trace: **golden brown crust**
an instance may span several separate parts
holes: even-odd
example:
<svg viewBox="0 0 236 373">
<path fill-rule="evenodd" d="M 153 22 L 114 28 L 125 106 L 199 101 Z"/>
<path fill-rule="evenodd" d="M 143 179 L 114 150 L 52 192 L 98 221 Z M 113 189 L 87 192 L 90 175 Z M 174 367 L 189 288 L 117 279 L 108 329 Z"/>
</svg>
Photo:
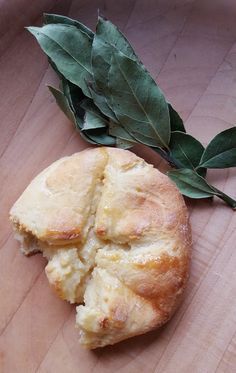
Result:
<svg viewBox="0 0 236 373">
<path fill-rule="evenodd" d="M 11 218 L 15 224 L 19 224 L 24 230 L 33 234 L 39 239 L 53 244 L 70 243 L 83 240 L 84 232 L 87 220 L 91 212 L 89 208 L 94 194 L 95 189 L 101 180 L 108 157 L 104 150 L 99 149 L 94 152 L 87 150 L 59 160 L 55 162 L 36 177 L 30 184 L 12 208 L 10 214 Z"/>
<path fill-rule="evenodd" d="M 61 297 L 72 302 L 81 302 L 85 298 L 85 306 L 78 306 L 77 322 L 82 334 L 81 341 L 88 349 L 115 343 L 123 339 L 143 333 L 161 325 L 170 318 L 180 301 L 188 278 L 191 238 L 187 210 L 182 197 L 173 183 L 164 175 L 131 152 L 112 148 L 95 148 L 78 153 L 55 162 L 35 178 L 12 208 L 11 217 L 16 230 L 27 239 L 27 231 L 34 240 L 34 249 L 39 248 L 49 260 L 46 270 L 49 281 Z"/>
</svg>

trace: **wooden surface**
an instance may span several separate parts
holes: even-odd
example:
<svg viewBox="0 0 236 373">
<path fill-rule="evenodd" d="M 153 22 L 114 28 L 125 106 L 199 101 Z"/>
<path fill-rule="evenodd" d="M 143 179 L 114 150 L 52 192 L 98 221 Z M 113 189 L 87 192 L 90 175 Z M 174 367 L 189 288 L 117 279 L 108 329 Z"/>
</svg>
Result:
<svg viewBox="0 0 236 373">
<path fill-rule="evenodd" d="M 206 201 L 189 203 L 194 242 L 191 275 L 184 302 L 172 320 L 161 330 L 93 352 L 83 350 L 78 343 L 78 333 L 75 329 L 75 308 L 57 298 L 50 289 L 44 273 L 45 262 L 39 255 L 27 259 L 21 255 L 13 238 L 8 218 L 9 209 L 31 179 L 46 166 L 63 155 L 69 155 L 88 146 L 74 131 L 71 125 L 56 106 L 45 85 L 57 81 L 46 60 L 33 38 L 22 27 L 39 21 L 42 11 L 60 11 L 79 18 L 94 28 L 97 8 L 119 26 L 125 33 L 146 65 L 169 99 L 185 119 L 188 131 L 206 144 L 217 132 L 232 126 L 236 121 L 236 0 L 155 0 L 73 1 L 55 1 L 43 0 L 37 2 L 2 0 L 0 4 L 0 114 L 1 120 L 0 151 L 1 193 L 0 256 L 0 372 L 9 373 L 75 373 L 142 372 L 189 373 L 236 372 L 236 213 L 217 200 L 213 203 Z M 209 172 L 210 180 L 236 199 L 236 169 Z M 163 165 L 157 155 L 142 147 L 136 147 L 135 152 L 162 169 Z"/>
</svg>

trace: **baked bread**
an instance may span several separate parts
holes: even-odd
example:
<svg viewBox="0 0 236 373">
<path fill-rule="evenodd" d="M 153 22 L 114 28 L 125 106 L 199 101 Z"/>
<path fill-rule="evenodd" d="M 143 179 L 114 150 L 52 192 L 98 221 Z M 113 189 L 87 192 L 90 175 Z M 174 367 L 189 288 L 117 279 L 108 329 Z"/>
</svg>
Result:
<svg viewBox="0 0 236 373">
<path fill-rule="evenodd" d="M 23 252 L 27 255 L 40 251 L 48 260 L 46 274 L 50 283 L 61 298 L 82 305 L 77 306 L 76 324 L 81 330 L 81 343 L 88 348 L 95 348 L 115 343 L 130 337 L 144 333 L 162 325 L 170 318 L 179 303 L 188 278 L 191 238 L 187 209 L 183 199 L 176 187 L 167 177 L 130 151 L 103 147 L 86 150 L 68 157 L 58 160 L 38 175 L 30 184 L 11 209 L 10 217 Z"/>
</svg>

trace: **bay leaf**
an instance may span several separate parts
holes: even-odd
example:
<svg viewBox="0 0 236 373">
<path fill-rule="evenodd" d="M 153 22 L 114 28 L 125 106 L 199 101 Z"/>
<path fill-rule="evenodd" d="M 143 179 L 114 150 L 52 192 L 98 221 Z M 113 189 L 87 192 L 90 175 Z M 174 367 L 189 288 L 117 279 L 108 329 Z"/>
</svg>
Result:
<svg viewBox="0 0 236 373">
<path fill-rule="evenodd" d="M 100 94 L 94 89 L 93 85 L 89 85 L 90 95 L 91 93 L 91 98 L 93 99 L 94 103 L 99 109 L 102 113 L 113 120 L 114 122 L 118 122 L 114 112 L 113 112 L 111 108 L 108 104 L 106 97 L 104 95 Z"/>
<path fill-rule="evenodd" d="M 93 81 L 90 62 L 91 56 L 92 39 L 85 33 L 74 26 L 58 24 L 49 24 L 42 27 L 29 27 L 27 28 L 35 37 L 43 50 L 56 66 L 60 73 L 71 82 L 80 87 L 86 96 L 90 97 L 90 93 L 86 82 Z"/>
<path fill-rule="evenodd" d="M 72 107 L 72 103 L 71 96 L 70 92 L 69 85 L 70 82 L 62 76 L 61 77 L 59 86 L 61 90 L 62 90 L 64 94 L 67 98 L 71 107 Z"/>
<path fill-rule="evenodd" d="M 48 57 L 48 61 L 51 66 L 61 80 L 63 78 L 65 79 L 61 73 L 57 68 L 57 67 L 53 61 Z"/>
<path fill-rule="evenodd" d="M 157 145 L 157 141 L 155 137 L 153 137 L 147 136 L 142 133 L 136 128 L 133 130 L 129 128 L 126 128 L 126 130 L 128 130 L 130 135 L 135 139 L 137 143 L 140 143 L 144 145 L 149 146 L 153 148 L 159 148 L 161 147 Z"/>
<path fill-rule="evenodd" d="M 77 124 L 81 127 L 84 120 L 84 114 L 85 114 L 84 110 L 80 107 L 80 102 L 87 96 L 85 96 L 80 88 L 69 81 L 58 71 L 56 66 L 49 57 L 49 62 L 52 67 L 59 77 L 60 79 L 60 89 L 62 90 L 68 101 L 71 109 L 73 112 L 76 119 Z"/>
<path fill-rule="evenodd" d="M 128 57 L 138 61 L 138 58 L 135 53 L 127 38 L 124 35 L 113 23 L 104 17 L 100 16 L 99 15 L 98 20 L 96 27 L 96 36 L 100 37 L 103 41 L 111 45 L 116 51 L 120 51 Z"/>
<path fill-rule="evenodd" d="M 128 141 L 118 138 L 116 138 L 116 147 L 118 148 L 125 149 L 129 149 L 134 146 L 133 142 Z"/>
<path fill-rule="evenodd" d="M 80 135 L 82 138 L 82 139 L 91 144 L 95 145 L 99 145 L 97 142 L 89 138 L 89 136 L 84 132 L 80 131 Z"/>
<path fill-rule="evenodd" d="M 84 32 L 91 38 L 93 38 L 94 34 L 90 29 L 80 22 L 74 19 L 72 19 L 66 16 L 55 14 L 44 13 L 43 16 L 44 25 L 45 24 L 55 24 L 59 23 L 60 24 L 64 24 L 71 25 L 76 27 L 80 30 Z"/>
<path fill-rule="evenodd" d="M 189 168 L 195 170 L 199 166 L 200 160 L 204 151 L 203 145 L 196 139 L 190 135 L 183 132 L 177 131 L 173 131 L 175 132 L 171 132 L 171 138 L 169 146 L 171 153 L 172 157 L 177 161 L 179 168 Z M 206 169 L 199 169 L 199 173 L 200 171 L 203 177 L 206 172 Z"/>
<path fill-rule="evenodd" d="M 67 117 L 69 120 L 73 122 L 76 128 L 78 128 L 78 125 L 74 114 L 71 108 L 68 100 L 64 93 L 57 89 L 51 86 L 47 86 L 54 97 L 58 105 Z"/>
<path fill-rule="evenodd" d="M 85 98 L 87 96 L 85 96 L 80 88 L 62 77 L 61 79 L 61 83 L 62 89 L 69 102 L 72 109 L 75 115 L 76 119 L 83 123 L 84 119 L 85 112 L 83 108 L 81 107 L 81 103 Z"/>
<path fill-rule="evenodd" d="M 92 46 L 92 58 L 91 60 L 94 77 L 97 88 L 102 91 L 105 95 L 109 94 L 108 89 L 108 74 L 111 62 L 112 55 L 114 51 L 120 51 L 128 57 L 135 60 L 138 60 L 129 42 L 117 27 L 108 20 L 98 16 L 98 20 Z"/>
<path fill-rule="evenodd" d="M 181 169 L 179 170 L 174 170 L 167 172 L 167 173 L 171 180 L 175 183 L 182 194 L 188 197 L 196 199 L 203 198 L 207 198 L 211 197 L 216 196 L 221 199 L 234 209 L 236 209 L 236 201 L 229 196 L 224 193 L 208 183 L 207 181 L 193 170 L 187 169 Z"/>
<path fill-rule="evenodd" d="M 109 86 L 111 105 L 116 116 L 123 127 L 137 140 L 142 142 L 141 136 L 145 136 L 147 141 L 147 145 L 154 146 L 168 147 L 170 136 L 170 124 L 168 106 L 162 92 L 158 87 L 147 71 L 142 68 L 139 63 L 127 57 L 122 53 L 118 52 L 113 54 L 112 62 L 109 72 Z"/>
<path fill-rule="evenodd" d="M 207 198 L 211 197 L 216 194 L 214 190 L 206 181 L 206 180 L 194 171 L 189 169 L 182 169 L 178 170 L 172 170 L 166 173 L 174 183 L 175 183 L 182 194 L 188 197 L 196 199 L 203 198 Z"/>
<path fill-rule="evenodd" d="M 107 129 L 102 128 L 99 128 L 95 129 L 89 129 L 81 132 L 91 141 L 92 141 L 98 145 L 108 146 L 112 146 L 116 145 L 116 138 L 113 137 L 108 134 L 107 133 Z"/>
<path fill-rule="evenodd" d="M 92 100 L 88 99 L 84 99 L 81 103 L 81 107 L 85 110 L 85 117 L 82 131 L 87 130 L 89 130 L 99 128 L 107 128 L 109 123 L 106 118 L 93 103 Z"/>
<path fill-rule="evenodd" d="M 201 158 L 200 167 L 213 168 L 227 168 L 236 166 L 236 126 L 226 130 L 218 134 L 214 137 L 206 148 Z"/>
<path fill-rule="evenodd" d="M 119 124 L 115 123 L 111 121 L 109 125 L 109 134 L 124 141 L 136 143 L 135 139 Z"/>
<path fill-rule="evenodd" d="M 186 132 L 183 122 L 182 118 L 179 115 L 175 110 L 169 102 L 168 104 L 170 120 L 170 123 L 171 131 L 175 131 Z"/>
<path fill-rule="evenodd" d="M 92 112 L 87 112 L 86 110 L 82 131 L 87 130 L 93 129 L 106 127 L 106 123 L 103 118 L 96 114 Z"/>
</svg>

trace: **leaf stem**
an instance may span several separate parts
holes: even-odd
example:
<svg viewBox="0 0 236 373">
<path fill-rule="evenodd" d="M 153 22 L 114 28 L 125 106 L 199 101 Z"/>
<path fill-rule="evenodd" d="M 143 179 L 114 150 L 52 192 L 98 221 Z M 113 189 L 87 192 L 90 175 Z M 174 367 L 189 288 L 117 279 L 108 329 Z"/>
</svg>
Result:
<svg viewBox="0 0 236 373">
<path fill-rule="evenodd" d="M 169 155 L 166 151 L 161 148 L 154 147 L 150 147 L 157 153 L 165 160 L 169 163 L 171 167 L 176 168 L 176 166 L 172 160 L 170 159 Z"/>
<path fill-rule="evenodd" d="M 236 210 L 236 200 L 235 200 L 226 194 L 214 187 L 212 188 L 215 190 L 216 194 L 216 196 L 223 200 L 223 201 L 235 210 Z"/>
</svg>

